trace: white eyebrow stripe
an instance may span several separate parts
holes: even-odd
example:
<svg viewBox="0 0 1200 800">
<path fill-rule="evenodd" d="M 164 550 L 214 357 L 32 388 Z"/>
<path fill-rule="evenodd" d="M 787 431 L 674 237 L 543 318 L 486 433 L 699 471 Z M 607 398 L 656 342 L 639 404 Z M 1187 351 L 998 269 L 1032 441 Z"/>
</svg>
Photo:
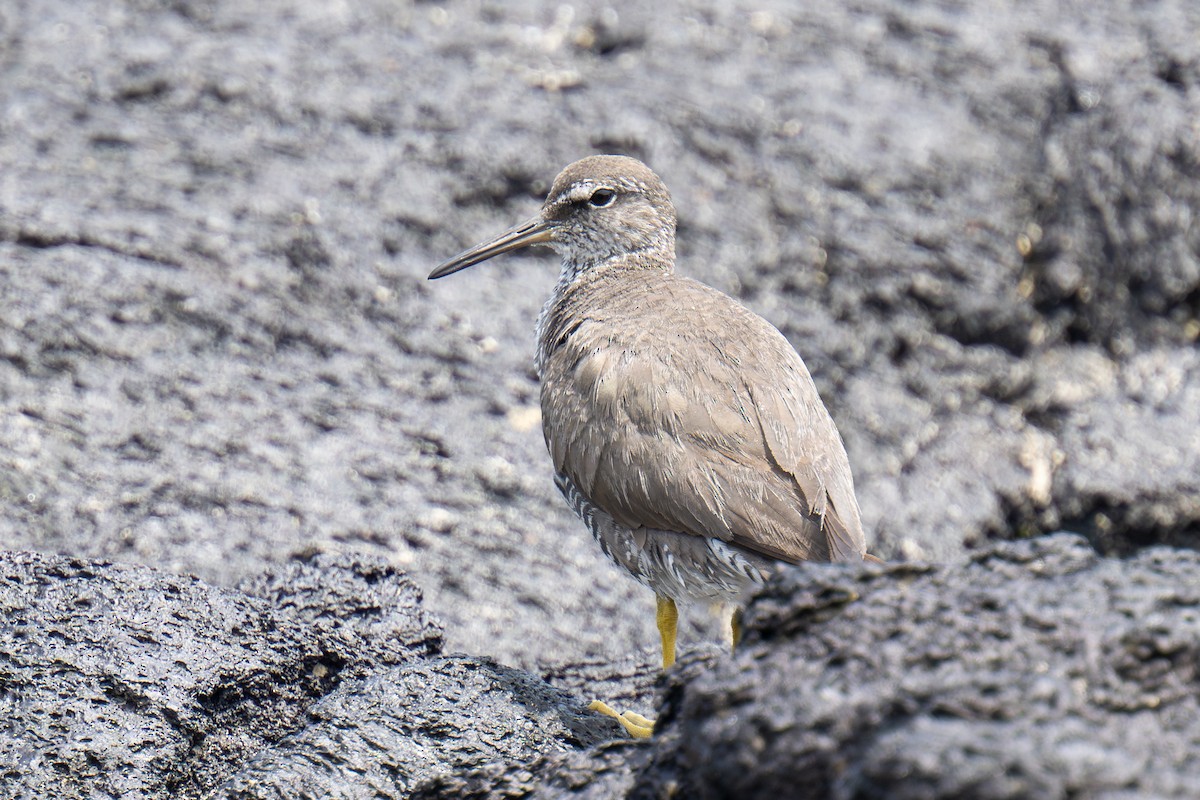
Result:
<svg viewBox="0 0 1200 800">
<path fill-rule="evenodd" d="M 645 186 L 635 181 L 621 178 L 596 180 L 592 178 L 586 178 L 578 181 L 570 186 L 560 195 L 555 198 L 554 207 L 558 208 L 588 201 L 596 190 L 609 190 L 619 195 L 629 193 L 645 192 Z"/>
<path fill-rule="evenodd" d="M 590 198 L 598 186 L 594 181 L 585 181 L 573 185 L 567 193 L 566 198 L 569 202 L 581 202 Z"/>
</svg>

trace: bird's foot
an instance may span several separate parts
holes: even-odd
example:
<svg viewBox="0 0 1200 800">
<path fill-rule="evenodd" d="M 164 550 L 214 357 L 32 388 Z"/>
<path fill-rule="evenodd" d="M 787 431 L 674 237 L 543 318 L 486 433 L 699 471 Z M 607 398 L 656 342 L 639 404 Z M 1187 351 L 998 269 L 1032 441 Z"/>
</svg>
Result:
<svg viewBox="0 0 1200 800">
<path fill-rule="evenodd" d="M 654 721 L 632 711 L 627 711 L 619 713 L 602 701 L 597 700 L 589 703 L 589 709 L 593 711 L 610 717 L 618 721 L 631 737 L 638 739 L 643 738 L 648 738 L 652 735 L 654 728 Z"/>
</svg>

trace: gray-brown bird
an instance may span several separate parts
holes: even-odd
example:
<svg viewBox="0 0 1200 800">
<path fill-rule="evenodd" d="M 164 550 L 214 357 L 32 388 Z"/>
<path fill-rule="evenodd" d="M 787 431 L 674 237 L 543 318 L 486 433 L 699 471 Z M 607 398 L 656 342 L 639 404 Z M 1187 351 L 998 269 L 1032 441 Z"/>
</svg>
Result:
<svg viewBox="0 0 1200 800">
<path fill-rule="evenodd" d="M 638 160 L 619 156 L 594 156 L 572 163 L 557 176 L 539 215 L 441 264 L 428 277 L 438 279 L 506 252 L 536 244 L 550 245 L 562 256 L 561 275 L 537 323 L 536 369 L 540 379 L 543 432 L 556 472 L 556 484 L 607 556 L 656 593 L 664 670 L 674 662 L 678 603 L 701 602 L 738 605 L 778 562 L 863 560 L 866 546 L 849 461 L 841 438 L 801 358 L 776 328 L 726 295 L 674 272 L 676 213 L 661 178 Z M 653 722 L 630 712 L 618 715 L 601 702 L 592 707 L 618 718 L 634 736 L 650 735 Z M 733 643 L 740 637 L 740 611 L 730 618 Z"/>
</svg>

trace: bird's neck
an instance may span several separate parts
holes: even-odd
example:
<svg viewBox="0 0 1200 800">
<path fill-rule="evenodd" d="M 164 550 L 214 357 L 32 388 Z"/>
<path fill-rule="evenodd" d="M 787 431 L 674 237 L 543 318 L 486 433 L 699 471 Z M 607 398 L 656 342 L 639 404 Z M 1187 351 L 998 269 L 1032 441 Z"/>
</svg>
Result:
<svg viewBox="0 0 1200 800">
<path fill-rule="evenodd" d="M 658 270 L 669 272 L 674 271 L 675 253 L 673 241 L 667 243 L 649 245 L 644 248 L 599 256 L 590 256 L 572 253 L 563 253 L 560 275 L 555 291 L 556 295 L 560 294 L 583 277 L 598 274 L 612 270 Z"/>
</svg>

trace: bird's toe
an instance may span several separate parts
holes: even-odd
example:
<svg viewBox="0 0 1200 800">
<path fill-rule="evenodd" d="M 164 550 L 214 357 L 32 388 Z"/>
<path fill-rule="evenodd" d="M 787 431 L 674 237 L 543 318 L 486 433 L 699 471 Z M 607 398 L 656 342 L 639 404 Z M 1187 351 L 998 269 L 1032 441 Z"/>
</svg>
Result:
<svg viewBox="0 0 1200 800">
<path fill-rule="evenodd" d="M 610 706 L 602 701 L 596 700 L 589 704 L 589 709 L 593 711 L 612 718 L 619 722 L 629 735 L 634 738 L 648 738 L 652 735 L 654 728 L 654 721 L 632 711 L 618 712 Z"/>
</svg>

